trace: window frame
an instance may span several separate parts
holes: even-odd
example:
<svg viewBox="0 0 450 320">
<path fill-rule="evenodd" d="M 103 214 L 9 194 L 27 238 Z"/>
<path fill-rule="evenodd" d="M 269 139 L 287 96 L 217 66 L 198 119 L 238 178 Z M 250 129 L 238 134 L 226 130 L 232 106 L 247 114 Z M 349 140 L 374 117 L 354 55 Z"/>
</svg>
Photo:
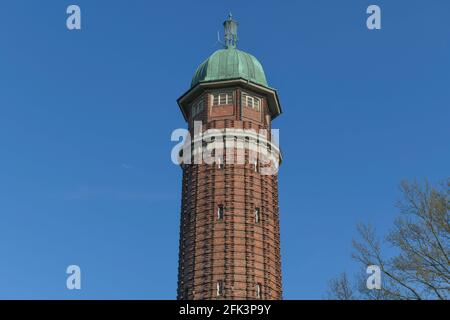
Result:
<svg viewBox="0 0 450 320">
<path fill-rule="evenodd" d="M 235 99 L 233 90 L 228 90 L 226 91 L 219 91 L 213 92 L 211 93 L 212 99 L 212 103 L 210 104 L 214 107 L 221 106 L 230 105 L 234 104 Z"/>
<path fill-rule="evenodd" d="M 258 112 L 261 112 L 262 100 L 263 99 L 255 95 L 243 91 L 241 94 L 241 102 L 243 106 L 249 108 Z M 251 101 L 251 104 L 249 104 L 249 101 Z M 256 103 L 257 101 L 257 105 Z"/>
<path fill-rule="evenodd" d="M 205 107 L 204 98 L 202 97 L 196 101 L 192 104 L 191 113 L 191 117 L 193 118 L 197 116 L 199 114 L 204 111 L 204 105 Z"/>
</svg>

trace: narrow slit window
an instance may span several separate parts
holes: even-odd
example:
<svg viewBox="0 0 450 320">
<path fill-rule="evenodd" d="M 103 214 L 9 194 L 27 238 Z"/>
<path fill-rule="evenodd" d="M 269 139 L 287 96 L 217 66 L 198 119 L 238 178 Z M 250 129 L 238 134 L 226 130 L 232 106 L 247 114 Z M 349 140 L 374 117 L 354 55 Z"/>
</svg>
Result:
<svg viewBox="0 0 450 320">
<path fill-rule="evenodd" d="M 255 217 L 254 216 L 255 220 L 255 223 L 259 223 L 260 219 L 260 209 L 258 208 L 256 208 L 254 213 Z"/>
<path fill-rule="evenodd" d="M 216 286 L 216 295 L 218 296 L 222 296 L 224 292 L 224 285 L 222 280 L 218 280 L 220 281 L 217 281 Z"/>
<path fill-rule="evenodd" d="M 261 298 L 261 287 L 260 283 L 257 283 L 256 286 L 256 298 L 259 299 Z"/>
<path fill-rule="evenodd" d="M 223 205 L 219 205 L 218 207 L 217 214 L 217 219 L 219 220 L 223 220 L 224 216 L 224 209 Z"/>
</svg>

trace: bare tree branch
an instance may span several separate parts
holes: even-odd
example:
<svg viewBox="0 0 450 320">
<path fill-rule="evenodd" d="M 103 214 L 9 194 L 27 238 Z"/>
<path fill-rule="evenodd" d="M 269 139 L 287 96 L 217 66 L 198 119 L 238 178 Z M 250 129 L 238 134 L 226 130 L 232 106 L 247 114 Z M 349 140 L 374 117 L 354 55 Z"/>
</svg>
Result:
<svg viewBox="0 0 450 320">
<path fill-rule="evenodd" d="M 330 291 L 340 290 L 340 297 L 348 297 L 343 289 L 357 287 L 359 295 L 352 290 L 352 299 L 436 299 L 446 300 L 450 298 L 450 219 L 449 215 L 450 201 L 450 178 L 438 187 L 433 187 L 426 181 L 422 183 L 402 181 L 400 187 L 403 198 L 397 205 L 400 211 L 400 216 L 394 221 L 394 227 L 385 238 L 383 243 L 377 238 L 375 230 L 371 225 L 357 224 L 358 240 L 353 240 L 354 252 L 352 256 L 364 269 L 369 265 L 378 265 L 384 276 L 381 290 L 370 290 L 366 288 L 365 280 L 367 275 L 361 275 L 356 280 L 357 285 L 352 285 L 346 277 L 342 276 L 330 284 Z M 382 254 L 382 245 L 389 245 L 395 249 L 396 253 L 389 259 Z"/>
</svg>

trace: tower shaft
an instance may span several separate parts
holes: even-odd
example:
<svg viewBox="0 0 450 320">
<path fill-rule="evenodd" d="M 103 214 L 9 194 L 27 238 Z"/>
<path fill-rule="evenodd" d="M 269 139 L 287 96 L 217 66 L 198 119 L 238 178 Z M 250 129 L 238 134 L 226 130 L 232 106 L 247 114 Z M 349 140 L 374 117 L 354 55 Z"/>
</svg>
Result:
<svg viewBox="0 0 450 320">
<path fill-rule="evenodd" d="M 180 242 L 177 299 L 282 299 L 278 189 L 278 167 L 281 161 L 281 155 L 277 143 L 272 142 L 271 121 L 281 113 L 277 92 L 268 86 L 262 65 L 255 57 L 236 48 L 237 38 L 237 24 L 231 16 L 224 22 L 226 48 L 218 50 L 199 66 L 191 82 L 191 88 L 177 101 L 188 125 L 190 136 L 180 153 L 180 163 L 183 171 L 180 228 Z"/>
<path fill-rule="evenodd" d="M 191 133 L 194 133 L 193 125 L 195 121 L 201 121 L 203 128 L 203 143 L 215 144 L 233 142 L 235 149 L 230 157 L 227 147 L 222 157 L 217 155 L 214 163 L 182 164 L 183 174 L 178 289 L 178 299 L 282 299 L 279 229 L 278 187 L 277 174 L 262 174 L 263 165 L 252 159 L 250 145 L 272 145 L 266 136 L 254 140 L 247 134 L 270 128 L 270 118 L 266 98 L 258 96 L 259 111 L 246 106 L 242 99 L 247 99 L 249 95 L 256 97 L 251 91 L 238 87 L 231 88 L 227 87 L 204 92 L 194 103 L 204 106 L 203 110 L 189 120 Z M 231 95 L 230 101 L 223 105 L 213 105 L 217 102 L 217 96 L 224 92 Z M 208 135 L 209 129 L 216 129 L 222 132 L 228 131 L 222 136 L 213 140 Z M 195 144 L 191 142 L 193 150 Z"/>
</svg>

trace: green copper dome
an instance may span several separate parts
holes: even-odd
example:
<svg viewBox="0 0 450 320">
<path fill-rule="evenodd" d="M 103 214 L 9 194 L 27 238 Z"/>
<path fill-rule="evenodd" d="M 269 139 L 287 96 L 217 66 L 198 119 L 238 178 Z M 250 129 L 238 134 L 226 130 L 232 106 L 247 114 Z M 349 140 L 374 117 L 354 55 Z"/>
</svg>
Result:
<svg viewBox="0 0 450 320">
<path fill-rule="evenodd" d="M 263 68 L 260 62 L 252 55 L 230 46 L 225 49 L 220 49 L 215 52 L 205 61 L 198 67 L 191 83 L 191 88 L 201 82 L 216 81 L 241 78 L 260 85 L 268 87 L 267 82 Z"/>
</svg>

